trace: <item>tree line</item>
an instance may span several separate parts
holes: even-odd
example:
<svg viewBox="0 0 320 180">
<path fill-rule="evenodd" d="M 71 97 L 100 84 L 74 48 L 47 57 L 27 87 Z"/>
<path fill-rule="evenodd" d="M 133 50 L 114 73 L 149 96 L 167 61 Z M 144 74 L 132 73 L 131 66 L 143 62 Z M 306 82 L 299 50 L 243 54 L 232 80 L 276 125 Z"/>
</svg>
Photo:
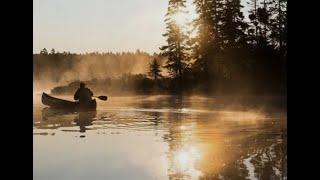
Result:
<svg viewBox="0 0 320 180">
<path fill-rule="evenodd" d="M 284 92 L 286 87 L 287 31 L 287 0 L 247 0 L 247 4 L 249 11 L 245 13 L 240 0 L 194 0 L 194 3 L 198 17 L 191 24 L 196 32 L 196 36 L 191 38 L 190 33 L 183 30 L 183 26 L 177 22 L 176 15 L 185 13 L 186 5 L 186 0 L 168 0 L 168 10 L 165 21 L 166 25 L 166 31 L 163 35 L 166 39 L 167 44 L 161 47 L 160 46 L 161 54 L 167 58 L 164 68 L 168 70 L 175 85 L 174 90 L 179 92 L 196 87 L 203 91 L 236 91 L 242 89 L 254 89 L 255 91 Z M 159 73 L 160 67 L 155 69 L 156 65 L 152 65 L 151 69 L 153 76 Z"/>
<path fill-rule="evenodd" d="M 79 54 L 67 52 L 57 52 L 54 48 L 48 51 L 45 47 L 38 54 L 33 54 L 34 78 L 35 81 L 47 81 L 52 82 L 55 84 L 64 84 L 76 80 L 89 80 L 95 78 L 102 79 L 108 77 L 116 77 L 126 73 L 139 74 L 144 74 L 148 68 L 148 64 L 153 58 L 157 58 L 161 64 L 164 60 L 156 54 L 151 55 L 145 52 L 138 50 L 135 52 L 119 52 L 115 53 L 111 52 L 100 53 L 100 52 L 85 53 Z"/>
<path fill-rule="evenodd" d="M 241 0 L 193 0 L 196 10 L 197 18 L 190 23 L 182 24 L 176 16 L 188 14 L 186 0 L 168 0 L 168 9 L 165 20 L 166 30 L 163 35 L 166 39 L 166 44 L 160 47 L 160 54 L 149 54 L 138 50 L 133 53 L 129 52 L 115 53 L 110 52 L 104 53 L 92 53 L 76 54 L 68 52 L 59 53 L 52 49 L 49 53 L 47 49 L 41 50 L 40 54 L 34 54 L 34 77 L 40 79 L 45 77 L 53 79 L 56 83 L 69 76 L 69 83 L 86 80 L 95 86 L 93 82 L 98 83 L 101 91 L 108 89 L 107 85 L 118 86 L 115 91 L 123 89 L 148 93 L 190 93 L 194 92 L 209 93 L 286 93 L 287 34 L 287 0 L 249 0 L 245 1 L 248 11 L 244 10 Z M 64 86 L 60 86 L 56 92 L 64 92 Z M 122 77 L 112 78 L 112 74 L 117 74 Z M 188 31 L 186 26 L 192 27 Z"/>
</svg>

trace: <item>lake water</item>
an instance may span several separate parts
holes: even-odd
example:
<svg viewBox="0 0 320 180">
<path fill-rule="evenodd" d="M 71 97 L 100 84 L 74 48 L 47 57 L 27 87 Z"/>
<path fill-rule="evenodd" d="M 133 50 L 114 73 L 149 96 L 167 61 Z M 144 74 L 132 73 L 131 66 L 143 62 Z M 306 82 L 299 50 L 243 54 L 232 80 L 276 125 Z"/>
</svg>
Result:
<svg viewBox="0 0 320 180">
<path fill-rule="evenodd" d="M 287 160 L 286 145 L 286 109 L 275 106 L 274 101 L 284 101 L 271 97 L 236 98 L 231 96 L 207 97 L 193 96 L 189 97 L 171 96 L 149 96 L 109 97 L 108 101 L 98 101 L 97 111 L 84 113 L 67 113 L 50 110 L 41 104 L 40 95 L 34 95 L 33 160 L 33 174 L 35 180 L 99 180 L 128 179 L 132 180 L 195 179 L 286 179 L 286 164 Z"/>
</svg>

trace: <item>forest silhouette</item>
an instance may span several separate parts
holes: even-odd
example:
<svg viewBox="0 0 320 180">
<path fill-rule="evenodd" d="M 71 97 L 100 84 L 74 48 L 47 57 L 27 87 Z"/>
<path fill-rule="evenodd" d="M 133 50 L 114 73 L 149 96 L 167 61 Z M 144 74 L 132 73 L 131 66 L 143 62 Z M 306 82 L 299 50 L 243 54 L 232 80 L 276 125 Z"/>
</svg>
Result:
<svg viewBox="0 0 320 180">
<path fill-rule="evenodd" d="M 139 51 L 132 53 L 128 52 L 118 53 L 93 53 L 77 54 L 66 52 L 61 53 L 44 49 L 38 54 L 33 54 L 34 68 L 34 76 L 36 81 L 49 80 L 61 85 L 52 89 L 52 94 L 72 94 L 80 81 L 84 81 L 93 91 L 113 93 L 168 94 L 201 93 L 205 94 L 224 93 L 263 93 L 286 94 L 287 34 L 287 0 L 246 0 L 248 10 L 245 14 L 240 0 L 194 0 L 198 17 L 190 23 L 182 25 L 177 19 L 177 14 L 186 14 L 186 0 L 169 0 L 165 22 L 166 30 L 163 35 L 166 39 L 166 44 L 160 47 L 161 53 L 152 55 Z M 184 26 L 192 26 L 192 31 L 186 30 Z"/>
</svg>

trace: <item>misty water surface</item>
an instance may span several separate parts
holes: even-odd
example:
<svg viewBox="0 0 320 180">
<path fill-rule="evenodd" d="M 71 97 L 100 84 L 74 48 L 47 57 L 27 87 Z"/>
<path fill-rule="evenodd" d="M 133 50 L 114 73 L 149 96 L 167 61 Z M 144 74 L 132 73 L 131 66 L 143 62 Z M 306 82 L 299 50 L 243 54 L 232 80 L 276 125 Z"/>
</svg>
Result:
<svg viewBox="0 0 320 180">
<path fill-rule="evenodd" d="M 246 100 L 233 101 L 235 97 L 210 97 L 149 96 L 109 97 L 108 102 L 98 101 L 98 107 L 96 112 L 80 113 L 69 113 L 50 110 L 41 105 L 40 96 L 36 95 L 34 99 L 34 118 L 33 122 L 34 156 L 34 180 L 78 179 L 76 180 L 99 179 L 135 179 L 140 180 L 161 179 L 286 179 L 286 114 L 285 109 L 280 109 L 270 103 L 263 103 L 263 97 L 252 97 Z"/>
</svg>

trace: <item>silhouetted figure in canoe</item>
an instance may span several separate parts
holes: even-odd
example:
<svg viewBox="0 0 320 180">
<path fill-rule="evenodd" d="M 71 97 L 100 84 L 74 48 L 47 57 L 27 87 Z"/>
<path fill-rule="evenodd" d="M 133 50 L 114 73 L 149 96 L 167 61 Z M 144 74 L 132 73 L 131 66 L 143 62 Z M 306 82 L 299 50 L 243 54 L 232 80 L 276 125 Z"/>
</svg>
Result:
<svg viewBox="0 0 320 180">
<path fill-rule="evenodd" d="M 92 100 L 93 92 L 88 88 L 86 88 L 84 83 L 82 81 L 80 84 L 80 88 L 78 88 L 74 95 L 74 100 L 79 100 L 79 103 L 82 104 L 89 104 Z"/>
</svg>

